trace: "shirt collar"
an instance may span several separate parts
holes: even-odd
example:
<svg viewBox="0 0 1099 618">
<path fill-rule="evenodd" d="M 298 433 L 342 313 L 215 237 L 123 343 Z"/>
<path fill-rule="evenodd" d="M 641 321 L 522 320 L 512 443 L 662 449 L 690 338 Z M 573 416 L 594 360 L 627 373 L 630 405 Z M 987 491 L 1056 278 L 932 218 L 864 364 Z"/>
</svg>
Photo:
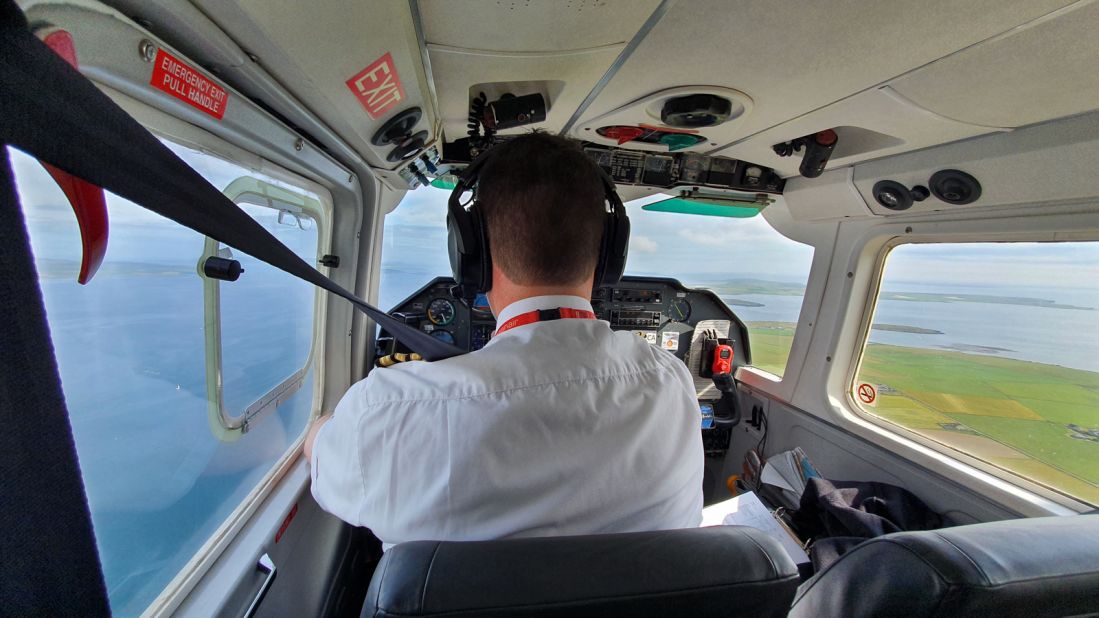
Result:
<svg viewBox="0 0 1099 618">
<path fill-rule="evenodd" d="M 502 310 L 497 317 L 497 324 L 503 324 L 514 317 L 531 311 L 562 308 L 593 311 L 591 303 L 583 298 L 571 295 L 545 295 L 525 298 L 511 303 Z"/>
</svg>

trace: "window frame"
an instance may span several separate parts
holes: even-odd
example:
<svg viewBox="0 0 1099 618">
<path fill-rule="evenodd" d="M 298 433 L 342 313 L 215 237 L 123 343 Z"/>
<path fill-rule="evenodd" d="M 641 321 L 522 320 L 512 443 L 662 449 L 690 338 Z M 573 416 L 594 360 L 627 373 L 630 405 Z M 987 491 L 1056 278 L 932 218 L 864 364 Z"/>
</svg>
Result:
<svg viewBox="0 0 1099 618">
<path fill-rule="evenodd" d="M 309 351 L 301 368 L 289 375 L 258 398 L 237 416 L 224 405 L 222 371 L 223 367 L 220 288 L 223 282 L 205 275 L 202 267 L 208 257 L 221 255 L 224 245 L 209 237 L 205 237 L 204 248 L 197 264 L 197 271 L 203 282 L 205 359 L 207 411 L 210 430 L 217 439 L 227 443 L 238 440 L 255 424 L 274 412 L 285 399 L 300 390 L 305 384 L 305 379 L 316 358 L 318 347 L 323 344 L 322 329 L 318 328 L 319 307 L 317 301 L 323 291 L 314 287 L 314 310 Z M 241 176 L 230 183 L 222 192 L 237 204 L 248 204 L 291 214 L 308 216 L 316 227 L 318 251 L 313 260 L 315 266 L 321 255 L 321 238 L 328 234 L 327 223 L 323 216 L 324 210 L 320 200 L 251 176 Z M 310 418 L 317 413 L 315 402 Z M 314 390 L 320 386 L 315 379 Z"/>
<path fill-rule="evenodd" d="M 201 127 L 195 127 L 173 116 L 119 94 L 121 99 L 116 101 L 157 137 L 205 154 L 219 158 L 244 168 L 309 191 L 318 196 L 320 208 L 314 221 L 318 229 L 317 257 L 332 253 L 336 233 L 333 196 L 327 187 L 231 143 L 221 136 Z M 271 506 L 264 503 L 274 494 L 279 483 L 295 474 L 293 466 L 305 466 L 300 454 L 309 427 L 309 422 L 287 449 L 220 525 L 182 567 L 146 609 L 144 613 L 151 614 L 175 611 L 223 559 L 235 560 L 241 557 L 233 551 L 233 539 L 258 514 Z M 326 358 L 328 349 L 329 295 L 318 290 L 314 298 L 313 342 L 310 353 L 310 361 Z M 314 390 L 311 404 L 310 423 L 324 412 L 325 387 L 332 367 L 317 362 L 313 367 Z M 316 265 L 326 276 L 332 276 L 331 267 Z"/>
<path fill-rule="evenodd" d="M 829 243 L 834 240 L 835 228 L 807 227 L 793 220 L 784 201 L 780 198 L 781 208 L 775 208 L 776 204 L 761 211 L 760 215 L 774 231 L 789 240 L 803 245 L 812 251 L 806 282 L 786 364 L 781 375 L 753 365 L 739 366 L 735 377 L 738 382 L 767 395 L 785 401 L 793 400 L 806 365 L 814 334 L 814 326 L 818 321 L 824 303 L 829 269 L 832 264 L 834 246 Z"/>
<path fill-rule="evenodd" d="M 967 244 L 1055 242 L 1099 242 L 1099 231 L 1062 232 L 1054 230 L 1042 230 L 1023 232 L 988 231 L 983 233 L 965 230 L 916 235 L 912 234 L 912 227 L 906 227 L 903 235 L 889 234 L 877 244 L 870 242 L 865 248 L 873 253 L 873 269 L 865 294 L 861 296 L 862 308 L 851 350 L 851 361 L 841 373 L 843 389 L 841 396 L 835 399 L 842 402 L 841 415 L 845 420 L 864 427 L 872 427 L 879 436 L 886 435 L 916 443 L 951 461 L 960 463 L 985 474 L 1017 490 L 1021 490 L 1077 512 L 1084 512 L 1098 506 L 1049 486 L 1039 483 L 966 452 L 942 443 L 866 411 L 855 399 L 854 391 L 874 320 L 888 259 L 893 250 L 900 246 L 914 244 Z"/>
</svg>

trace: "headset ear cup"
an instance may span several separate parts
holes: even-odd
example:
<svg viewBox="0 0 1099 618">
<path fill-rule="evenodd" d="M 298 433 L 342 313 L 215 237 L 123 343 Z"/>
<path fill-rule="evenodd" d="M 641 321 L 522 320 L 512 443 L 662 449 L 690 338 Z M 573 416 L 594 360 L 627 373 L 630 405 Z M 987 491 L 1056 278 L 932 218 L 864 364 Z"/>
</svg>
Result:
<svg viewBox="0 0 1099 618">
<path fill-rule="evenodd" d="M 477 280 L 477 292 L 488 292 L 492 287 L 492 264 L 488 231 L 480 210 L 475 204 L 470 210 L 472 222 L 478 237 L 478 244 L 479 248 L 476 267 L 478 271 Z"/>
<path fill-rule="evenodd" d="M 475 204 L 469 211 L 462 208 L 451 208 L 447 216 L 448 238 L 448 253 L 453 277 L 462 290 L 462 295 L 471 299 L 477 291 L 487 290 L 485 274 L 486 270 L 491 274 L 491 266 L 487 264 L 487 246 L 484 242 L 484 231 L 479 211 Z"/>
<path fill-rule="evenodd" d="M 599 251 L 594 280 L 596 286 L 604 286 L 609 265 L 608 262 L 612 253 L 611 244 L 613 240 L 615 232 L 615 219 L 613 214 L 607 214 L 604 219 L 602 235 L 600 241 Z"/>
<path fill-rule="evenodd" d="M 604 286 L 615 285 L 620 281 L 625 269 L 628 251 L 628 247 L 631 225 L 628 217 L 623 211 L 620 216 L 609 215 L 608 219 L 612 221 L 604 260 L 603 275 L 598 283 Z"/>
<path fill-rule="evenodd" d="M 598 166 L 594 166 L 604 185 L 605 197 L 610 206 L 610 211 L 605 215 L 602 237 L 595 275 L 595 285 L 600 286 L 609 286 L 617 284 L 623 275 L 626 263 L 631 225 L 625 207 L 617 194 L 614 182 L 604 169 Z"/>
<path fill-rule="evenodd" d="M 468 191 L 474 191 L 481 168 L 494 156 L 494 151 L 486 150 L 463 171 L 448 201 L 447 227 L 448 231 L 448 251 L 453 277 L 463 296 L 472 300 L 477 292 L 488 291 L 492 285 L 491 268 L 487 231 L 475 197 L 472 205 L 467 210 L 462 203 L 462 196 Z"/>
<path fill-rule="evenodd" d="M 457 221 L 456 216 L 453 212 L 448 212 L 446 221 L 448 237 L 447 245 L 448 249 L 448 256 L 451 268 L 452 275 L 456 283 L 461 283 L 463 267 L 463 250 L 465 243 L 461 236 L 460 223 Z"/>
</svg>

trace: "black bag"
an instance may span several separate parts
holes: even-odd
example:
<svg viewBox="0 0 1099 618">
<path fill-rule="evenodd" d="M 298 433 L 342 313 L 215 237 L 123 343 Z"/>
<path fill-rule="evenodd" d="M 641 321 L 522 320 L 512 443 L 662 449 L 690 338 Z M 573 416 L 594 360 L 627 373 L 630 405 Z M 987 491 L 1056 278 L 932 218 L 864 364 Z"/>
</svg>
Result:
<svg viewBox="0 0 1099 618">
<path fill-rule="evenodd" d="M 791 523 L 801 538 L 810 541 L 809 554 L 815 570 L 819 571 L 864 540 L 895 532 L 918 530 L 929 530 L 943 527 L 943 519 L 912 493 L 900 487 L 878 482 L 832 481 L 819 478 L 810 478 L 802 494 L 799 507 L 791 516 Z"/>
</svg>

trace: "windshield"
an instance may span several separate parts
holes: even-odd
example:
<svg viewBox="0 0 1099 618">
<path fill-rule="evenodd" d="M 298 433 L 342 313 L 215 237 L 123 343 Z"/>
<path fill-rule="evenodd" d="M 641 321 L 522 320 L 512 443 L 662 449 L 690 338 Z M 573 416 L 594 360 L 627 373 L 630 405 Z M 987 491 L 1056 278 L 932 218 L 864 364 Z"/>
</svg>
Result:
<svg viewBox="0 0 1099 618">
<path fill-rule="evenodd" d="M 782 236 L 761 216 L 738 218 L 691 215 L 643 210 L 645 205 L 668 197 L 660 194 L 627 203 L 632 229 L 626 274 L 677 278 L 687 286 L 712 289 L 748 325 L 754 366 L 781 376 L 785 367 L 804 294 L 813 252 L 812 248 Z M 433 277 L 450 275 L 445 218 L 449 191 L 430 187 L 408 193 L 398 207 L 387 215 L 384 230 L 379 305 L 388 310 L 426 284 Z"/>
</svg>

